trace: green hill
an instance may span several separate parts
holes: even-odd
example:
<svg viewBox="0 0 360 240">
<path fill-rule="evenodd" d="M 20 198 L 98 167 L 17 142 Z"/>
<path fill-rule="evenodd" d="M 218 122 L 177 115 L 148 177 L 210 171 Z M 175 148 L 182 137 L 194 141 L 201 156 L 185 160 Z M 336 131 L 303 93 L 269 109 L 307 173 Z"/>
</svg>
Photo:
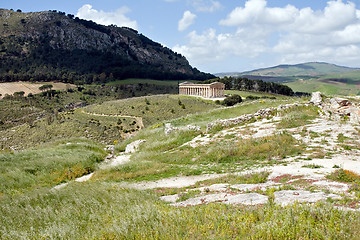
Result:
<svg viewBox="0 0 360 240">
<path fill-rule="evenodd" d="M 106 26 L 100 25 L 93 22 L 76 18 L 70 14 L 66 15 L 62 12 L 52 11 L 23 13 L 19 11 L 0 9 L 0 60 L 1 64 L 0 73 L 0 81 L 29 81 L 60 80 L 66 82 L 88 83 L 95 82 L 107 82 L 116 79 L 124 79 L 132 77 L 158 79 L 195 79 L 200 80 L 212 78 L 214 75 L 202 73 L 195 68 L 191 67 L 185 57 L 158 43 L 153 41 L 137 31 L 128 27 Z"/>
<path fill-rule="evenodd" d="M 357 95 L 360 91 L 360 70 L 357 68 L 352 68 L 326 63 L 313 62 L 311 63 L 307 63 L 292 65 L 282 65 L 245 72 L 227 73 L 215 74 L 218 76 L 233 76 L 246 77 L 250 79 L 257 79 L 272 82 L 284 83 L 293 89 L 294 92 L 307 92 L 320 91 L 329 95 Z"/>
<path fill-rule="evenodd" d="M 278 77 L 284 77 L 307 76 L 315 76 L 350 72 L 360 70 L 356 68 L 351 68 L 328 63 L 318 62 L 309 62 L 311 63 L 306 63 L 291 65 L 280 65 L 272 67 L 253 70 L 251 71 L 241 72 L 225 73 L 215 74 L 218 76 L 251 76 Z"/>
</svg>

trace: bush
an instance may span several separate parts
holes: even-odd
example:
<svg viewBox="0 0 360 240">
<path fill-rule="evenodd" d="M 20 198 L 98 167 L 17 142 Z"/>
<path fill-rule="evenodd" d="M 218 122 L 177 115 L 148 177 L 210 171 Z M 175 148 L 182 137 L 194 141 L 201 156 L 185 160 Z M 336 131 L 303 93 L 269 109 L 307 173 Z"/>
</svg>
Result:
<svg viewBox="0 0 360 240">
<path fill-rule="evenodd" d="M 232 106 L 238 103 L 242 102 L 242 100 L 241 96 L 235 94 L 225 98 L 223 102 L 224 105 L 228 106 Z"/>
<path fill-rule="evenodd" d="M 255 100 L 260 99 L 260 97 L 251 95 L 250 95 L 246 97 L 246 100 Z"/>
</svg>

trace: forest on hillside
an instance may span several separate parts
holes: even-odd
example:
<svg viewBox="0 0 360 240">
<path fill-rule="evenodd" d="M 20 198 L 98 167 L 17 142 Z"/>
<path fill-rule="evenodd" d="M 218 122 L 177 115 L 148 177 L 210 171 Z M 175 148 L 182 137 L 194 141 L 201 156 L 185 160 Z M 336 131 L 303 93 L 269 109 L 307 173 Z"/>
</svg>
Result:
<svg viewBox="0 0 360 240">
<path fill-rule="evenodd" d="M 253 80 L 243 77 L 229 77 L 225 76 L 227 77 L 204 81 L 204 83 L 210 83 L 216 81 L 221 82 L 225 84 L 225 89 L 230 90 L 230 89 L 234 90 L 251 91 L 271 93 L 275 94 L 279 94 L 288 96 L 292 96 L 296 95 L 299 96 L 306 95 L 310 95 L 307 93 L 298 92 L 294 93 L 294 92 L 291 88 L 285 85 L 277 83 L 271 82 L 267 82 L 260 80 Z"/>
</svg>

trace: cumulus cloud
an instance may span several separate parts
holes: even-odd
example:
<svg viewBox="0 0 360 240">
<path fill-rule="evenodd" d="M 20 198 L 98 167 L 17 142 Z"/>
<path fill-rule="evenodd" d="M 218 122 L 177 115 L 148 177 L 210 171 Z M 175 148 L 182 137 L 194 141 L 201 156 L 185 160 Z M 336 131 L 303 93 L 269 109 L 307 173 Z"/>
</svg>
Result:
<svg viewBox="0 0 360 240">
<path fill-rule="evenodd" d="M 178 25 L 178 29 L 179 31 L 183 31 L 187 29 L 190 25 L 194 24 L 196 16 L 196 15 L 192 13 L 189 11 L 185 11 L 183 15 L 182 19 L 179 20 Z"/>
<path fill-rule="evenodd" d="M 208 1 L 209 0 L 190 0 L 189 3 L 197 10 L 195 11 L 204 12 L 214 12 L 222 8 L 222 6 L 220 2 L 212 0 Z"/>
<path fill-rule="evenodd" d="M 134 29 L 138 29 L 138 26 L 136 21 L 134 20 L 130 20 L 126 15 L 130 10 L 129 8 L 125 6 L 118 9 L 112 12 L 105 12 L 102 10 L 98 10 L 94 9 L 92 5 L 88 4 L 84 4 L 78 11 L 76 15 L 78 17 L 84 19 L 91 20 L 97 23 L 105 25 L 109 25 L 114 24 L 118 26 L 124 26 L 129 27 Z"/>
<path fill-rule="evenodd" d="M 266 55 L 272 55 L 273 64 L 284 63 L 294 63 L 310 61 L 325 61 L 352 65 L 360 60 L 360 12 L 353 2 L 345 2 L 341 0 L 329 1 L 324 9 L 316 11 L 310 8 L 299 9 L 290 4 L 283 7 L 267 7 L 267 0 L 247 0 L 244 5 L 233 9 L 225 18 L 219 21 L 220 25 L 232 27 L 233 31 L 226 33 L 217 33 L 213 28 L 200 34 L 193 32 L 188 35 L 188 43 L 184 45 L 176 45 L 173 49 L 188 57 L 191 62 L 196 63 L 203 61 L 215 61 L 236 56 L 243 59 L 260 58 Z"/>
</svg>

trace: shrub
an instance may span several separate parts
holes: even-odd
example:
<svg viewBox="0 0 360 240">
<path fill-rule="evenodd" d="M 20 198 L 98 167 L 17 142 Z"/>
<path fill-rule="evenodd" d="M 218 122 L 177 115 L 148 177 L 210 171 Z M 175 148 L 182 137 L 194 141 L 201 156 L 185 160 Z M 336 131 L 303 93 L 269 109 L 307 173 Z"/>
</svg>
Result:
<svg viewBox="0 0 360 240">
<path fill-rule="evenodd" d="M 250 95 L 246 97 L 246 100 L 256 100 L 260 98 L 261 97 L 253 96 L 254 95 Z"/>
<path fill-rule="evenodd" d="M 360 175 L 350 170 L 347 170 L 340 168 L 329 175 L 326 177 L 332 180 L 344 182 L 353 182 L 360 181 Z"/>
<path fill-rule="evenodd" d="M 235 94 L 225 98 L 223 102 L 224 105 L 228 106 L 232 106 L 238 103 L 242 102 L 242 100 L 241 96 Z"/>
</svg>

